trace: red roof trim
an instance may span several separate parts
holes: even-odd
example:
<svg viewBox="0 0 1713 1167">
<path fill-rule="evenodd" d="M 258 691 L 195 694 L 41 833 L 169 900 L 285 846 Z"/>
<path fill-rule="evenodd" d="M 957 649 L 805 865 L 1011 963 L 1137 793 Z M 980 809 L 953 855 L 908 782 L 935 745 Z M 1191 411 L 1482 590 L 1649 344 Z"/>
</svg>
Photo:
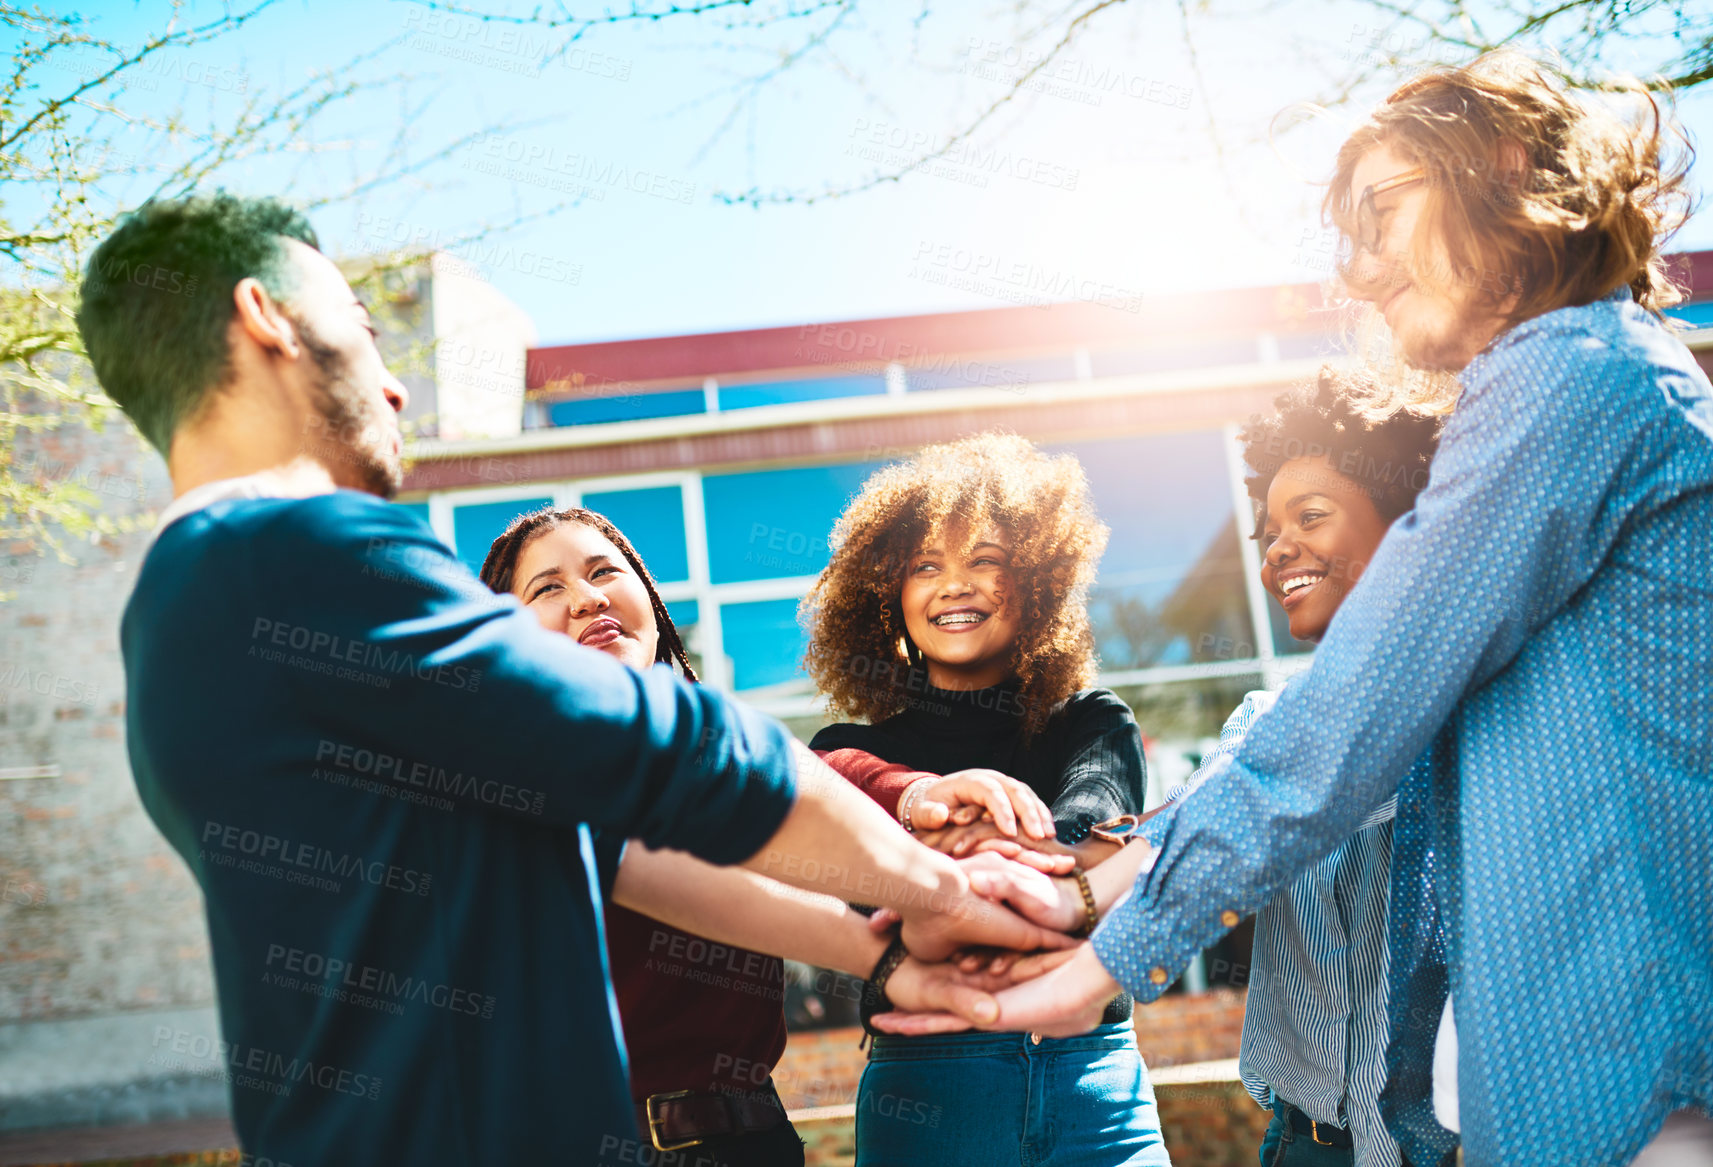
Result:
<svg viewBox="0 0 1713 1167">
<path fill-rule="evenodd" d="M 1084 347 L 1091 349 L 1264 332 L 1324 331 L 1336 323 L 1319 283 L 1179 294 L 1159 294 L 1112 305 L 1082 302 L 806 324 L 793 326 L 534 348 L 527 353 L 526 384 L 531 391 L 551 387 L 577 388 L 587 396 L 610 396 L 641 388 L 660 389 L 700 385 L 705 377 L 728 378 L 745 374 L 871 372 L 893 362 L 907 365 L 950 354 L 1019 356 Z M 1713 254 L 1713 250 L 1674 254 L 1672 272 L 1689 285 L 1691 299 L 1713 295 Z"/>
<path fill-rule="evenodd" d="M 555 384 L 604 395 L 636 388 L 700 384 L 705 377 L 797 370 L 869 371 L 893 362 L 908 365 L 948 354 L 1027 354 L 1263 332 L 1322 330 L 1332 322 L 1318 284 L 1286 286 L 1144 298 L 1127 304 L 1071 303 L 836 322 L 658 338 L 536 348 L 527 353 L 526 385 L 533 391 Z"/>
<path fill-rule="evenodd" d="M 489 487 L 665 471 L 820 461 L 887 459 L 925 445 L 1000 427 L 1035 440 L 1066 440 L 1217 426 L 1267 410 L 1288 382 L 1169 394 L 1093 398 L 1076 401 L 989 407 L 823 421 L 755 430 L 719 431 L 626 443 L 423 460 L 409 467 L 403 489 L 414 493 L 472 487 Z"/>
</svg>

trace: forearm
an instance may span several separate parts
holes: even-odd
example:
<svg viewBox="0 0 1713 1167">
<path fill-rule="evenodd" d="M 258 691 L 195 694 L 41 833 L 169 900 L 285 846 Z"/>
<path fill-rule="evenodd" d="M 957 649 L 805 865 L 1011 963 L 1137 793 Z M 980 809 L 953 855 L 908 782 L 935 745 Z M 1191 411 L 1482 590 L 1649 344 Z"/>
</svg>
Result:
<svg viewBox="0 0 1713 1167">
<path fill-rule="evenodd" d="M 680 851 L 655 851 L 634 842 L 626 849 L 611 896 L 615 903 L 706 939 L 864 977 L 872 970 L 887 945 L 886 937 L 873 935 L 866 918 L 833 896 L 798 890 L 746 869 L 713 866 Z"/>
<path fill-rule="evenodd" d="M 1064 848 L 1074 856 L 1079 867 L 1088 872 L 1120 853 L 1125 845 L 1091 837 L 1079 843 Z"/>
<path fill-rule="evenodd" d="M 908 785 L 922 778 L 936 776 L 896 763 L 891 763 L 869 752 L 852 748 L 814 751 L 829 767 L 871 799 L 891 816 L 896 817 L 899 798 Z"/>
<path fill-rule="evenodd" d="M 797 800 L 774 836 L 741 866 L 792 886 L 833 895 L 856 902 L 916 910 L 961 899 L 968 891 L 968 882 L 952 860 L 917 843 L 886 812 L 829 769 L 805 747 L 797 747 Z"/>
<path fill-rule="evenodd" d="M 1102 917 L 1132 890 L 1139 875 L 1150 867 L 1157 853 L 1147 841 L 1139 839 L 1122 847 L 1106 861 L 1091 869 L 1086 869 L 1086 876 L 1095 899 L 1097 912 Z"/>
</svg>

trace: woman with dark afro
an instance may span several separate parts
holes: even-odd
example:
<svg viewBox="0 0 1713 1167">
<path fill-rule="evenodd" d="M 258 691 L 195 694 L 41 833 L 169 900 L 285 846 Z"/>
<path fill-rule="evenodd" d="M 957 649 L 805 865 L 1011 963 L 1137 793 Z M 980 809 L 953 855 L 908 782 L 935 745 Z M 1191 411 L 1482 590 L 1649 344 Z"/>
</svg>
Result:
<svg viewBox="0 0 1713 1167">
<path fill-rule="evenodd" d="M 1378 1099 L 1386 1080 L 1385 1054 L 1389 1035 L 1387 922 L 1393 824 L 1396 799 L 1374 810 L 1358 831 L 1257 913 L 1240 1060 L 1241 1080 L 1256 1102 L 1274 1111 L 1261 1148 L 1262 1165 L 1397 1167 L 1401 1154 L 1381 1118 Z M 1272 415 L 1254 419 L 1240 434 L 1263 559 L 1260 582 L 1287 614 L 1294 638 L 1319 641 L 1393 523 L 1407 514 L 1428 480 L 1442 419 L 1400 411 L 1376 420 L 1361 405 L 1370 398 L 1362 378 L 1326 368 L 1316 382 L 1282 394 Z M 1170 801 L 1177 802 L 1215 776 L 1255 720 L 1273 706 L 1277 692 L 1252 691 L 1223 726 L 1218 747 Z M 1141 828 L 1151 840 L 1164 823 L 1163 816 Z"/>
</svg>

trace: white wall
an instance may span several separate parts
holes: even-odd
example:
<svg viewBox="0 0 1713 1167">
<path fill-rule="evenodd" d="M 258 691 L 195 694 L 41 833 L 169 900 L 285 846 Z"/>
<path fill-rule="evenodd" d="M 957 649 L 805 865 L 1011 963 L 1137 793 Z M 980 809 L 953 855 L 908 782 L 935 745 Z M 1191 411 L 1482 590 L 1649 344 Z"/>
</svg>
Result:
<svg viewBox="0 0 1713 1167">
<path fill-rule="evenodd" d="M 432 256 L 432 310 L 439 423 L 438 436 L 444 440 L 517 436 L 522 430 L 525 354 L 537 337 L 531 317 L 487 282 L 474 265 L 444 252 Z"/>
</svg>

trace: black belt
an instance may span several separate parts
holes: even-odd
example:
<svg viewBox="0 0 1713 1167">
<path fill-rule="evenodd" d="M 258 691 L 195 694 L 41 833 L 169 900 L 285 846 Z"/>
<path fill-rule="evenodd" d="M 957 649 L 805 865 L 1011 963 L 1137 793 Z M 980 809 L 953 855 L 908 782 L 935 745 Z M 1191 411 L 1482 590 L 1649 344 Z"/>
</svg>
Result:
<svg viewBox="0 0 1713 1167">
<path fill-rule="evenodd" d="M 770 1082 L 766 1090 L 740 1094 L 682 1091 L 658 1093 L 650 1096 L 637 1109 L 639 1126 L 657 1150 L 668 1151 L 699 1144 L 711 1137 L 757 1133 L 771 1130 L 787 1120 L 783 1104 Z"/>
<path fill-rule="evenodd" d="M 1293 1130 L 1301 1134 L 1310 1136 L 1311 1140 L 1320 1145 L 1342 1148 L 1353 1148 L 1354 1142 L 1351 1133 L 1342 1127 L 1317 1122 L 1295 1107 L 1280 1101 L 1275 1108 Z"/>
</svg>

